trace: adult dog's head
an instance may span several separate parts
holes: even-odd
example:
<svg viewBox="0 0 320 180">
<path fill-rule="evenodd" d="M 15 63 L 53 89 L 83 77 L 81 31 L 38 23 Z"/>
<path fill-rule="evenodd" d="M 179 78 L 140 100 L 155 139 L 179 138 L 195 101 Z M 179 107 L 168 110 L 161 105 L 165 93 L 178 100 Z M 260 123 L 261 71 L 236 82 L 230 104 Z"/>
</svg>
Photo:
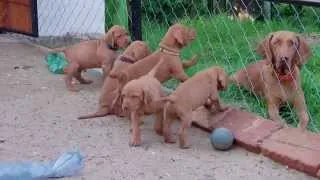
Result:
<svg viewBox="0 0 320 180">
<path fill-rule="evenodd" d="M 272 64 L 277 74 L 282 75 L 286 75 L 290 73 L 294 68 L 294 66 L 298 66 L 300 69 L 305 62 L 306 62 L 310 55 L 310 50 L 308 45 L 305 40 L 304 40 L 295 33 L 287 31 L 279 31 L 269 34 L 268 37 L 257 47 L 257 52 L 264 55 L 264 57 L 268 62 Z"/>
<path fill-rule="evenodd" d="M 175 24 L 170 27 L 165 35 L 162 40 L 160 44 L 176 49 L 181 49 L 193 41 L 196 37 L 196 32 L 194 29 L 190 28 L 187 27 L 181 24 L 177 23 L 178 24 Z"/>
<path fill-rule="evenodd" d="M 124 27 L 117 25 L 115 25 L 111 27 L 106 34 L 104 39 L 108 46 L 115 49 L 122 48 L 126 48 L 130 43 L 130 38 L 128 34 L 128 32 Z"/>
</svg>

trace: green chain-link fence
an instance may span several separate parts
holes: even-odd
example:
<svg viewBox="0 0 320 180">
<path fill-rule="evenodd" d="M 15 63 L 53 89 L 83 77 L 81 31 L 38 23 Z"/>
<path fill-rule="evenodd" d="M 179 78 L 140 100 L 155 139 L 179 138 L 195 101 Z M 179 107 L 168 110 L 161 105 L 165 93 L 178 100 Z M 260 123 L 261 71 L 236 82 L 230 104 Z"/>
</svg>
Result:
<svg viewBox="0 0 320 180">
<path fill-rule="evenodd" d="M 312 56 L 303 68 L 301 73 L 302 85 L 307 103 L 310 120 L 308 128 L 313 131 L 320 132 L 320 126 L 320 42 L 320 8 L 312 6 L 279 3 L 257 0 L 146 0 L 142 0 L 142 26 L 143 40 L 147 41 L 153 50 L 158 49 L 158 44 L 170 25 L 176 22 L 180 22 L 196 29 L 198 35 L 196 40 L 182 51 L 182 57 L 186 58 L 190 57 L 194 54 L 199 54 L 199 59 L 197 65 L 187 70 L 187 73 L 191 76 L 197 72 L 212 66 L 222 66 L 230 74 L 231 74 L 250 63 L 263 58 L 255 53 L 255 47 L 265 36 L 271 32 L 279 30 L 287 30 L 299 33 L 309 41 L 312 51 Z M 220 93 L 225 103 L 244 108 L 249 111 L 256 113 L 264 117 L 268 117 L 266 102 L 260 97 L 255 96 L 249 92 L 243 89 L 239 89 L 232 85 L 226 92 Z M 296 126 L 299 122 L 294 109 L 288 103 L 281 110 L 282 117 L 292 126 Z M 176 87 L 178 83 L 171 79 L 166 85 L 172 88 Z M 232 15 L 239 15 L 238 18 L 232 18 Z"/>
</svg>

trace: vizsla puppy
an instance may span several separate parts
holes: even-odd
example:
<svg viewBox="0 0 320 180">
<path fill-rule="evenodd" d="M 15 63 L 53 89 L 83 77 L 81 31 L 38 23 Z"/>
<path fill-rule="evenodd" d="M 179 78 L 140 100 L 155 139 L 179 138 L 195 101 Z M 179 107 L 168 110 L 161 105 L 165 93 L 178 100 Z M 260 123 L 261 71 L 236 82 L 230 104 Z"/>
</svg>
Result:
<svg viewBox="0 0 320 180">
<path fill-rule="evenodd" d="M 183 68 L 188 68 L 196 63 L 195 56 L 190 61 L 183 63 L 179 57 L 181 49 L 190 43 L 196 36 L 195 30 L 188 28 L 183 25 L 179 24 L 173 24 L 168 30 L 164 37 L 160 43 L 160 49 L 143 59 L 129 67 L 124 71 L 114 73 L 110 73 L 109 76 L 113 78 L 117 78 L 120 82 L 119 91 L 121 90 L 124 84 L 133 79 L 135 79 L 148 73 L 157 63 L 161 57 L 165 60 L 160 66 L 158 71 L 155 76 L 161 83 L 171 78 L 172 77 L 178 80 L 183 81 L 187 80 L 188 78 L 187 74 L 184 72 Z"/>
<path fill-rule="evenodd" d="M 164 109 L 164 114 L 163 131 L 164 139 L 166 143 L 175 143 L 175 140 L 172 139 L 171 130 L 170 126 L 174 119 L 179 118 L 181 122 L 179 133 L 180 148 L 184 149 L 190 147 L 187 142 L 186 137 L 186 128 L 190 128 L 192 121 L 192 112 L 201 106 L 208 108 L 214 107 L 217 111 L 223 111 L 227 108 L 220 104 L 219 95 L 219 91 L 227 89 L 228 83 L 228 78 L 226 72 L 222 68 L 218 67 L 213 67 L 205 71 L 198 73 L 177 87 L 177 89 L 170 95 L 159 100 L 165 102 Z"/>
<path fill-rule="evenodd" d="M 103 67 L 104 77 L 108 74 L 112 67 L 114 60 L 116 59 L 117 53 L 116 54 L 117 49 L 127 47 L 130 42 L 129 38 L 128 33 L 122 26 L 115 25 L 105 35 L 104 39 L 96 40 L 92 40 L 81 42 L 70 47 L 53 49 L 54 52 L 64 52 L 65 57 L 69 61 L 69 65 L 65 69 L 66 78 L 65 79 L 66 87 L 71 91 L 78 91 L 72 83 L 72 78 L 74 77 L 82 84 L 90 84 L 92 81 L 84 79 L 81 75 L 82 70 L 90 68 L 96 68 Z"/>
<path fill-rule="evenodd" d="M 142 116 L 146 115 L 150 115 L 156 113 L 157 119 L 154 128 L 156 132 L 160 135 L 162 134 L 162 104 L 160 101 L 156 101 L 165 95 L 160 82 L 154 77 L 157 71 L 160 66 L 164 61 L 163 57 L 154 68 L 147 74 L 131 81 L 126 84 L 123 89 L 121 93 L 122 98 L 123 102 L 122 106 L 124 111 L 130 115 L 132 133 L 132 137 L 130 143 L 133 146 L 137 146 L 141 144 L 141 138 L 139 125 Z"/>
<path fill-rule="evenodd" d="M 300 120 L 300 129 L 306 129 L 309 119 L 306 111 L 307 109 L 305 102 L 304 95 L 300 82 L 300 68 L 307 60 L 310 54 L 309 48 L 306 42 L 295 33 L 286 31 L 279 31 L 270 34 L 258 47 L 257 52 L 264 54 L 264 60 L 259 61 L 256 63 L 248 65 L 245 69 L 240 70 L 231 77 L 231 80 L 239 86 L 242 86 L 248 89 L 257 95 L 263 96 L 266 98 L 268 106 L 268 110 L 270 118 L 279 122 L 284 126 L 284 122 L 279 114 L 280 105 L 286 102 L 292 103 L 297 112 L 297 114 Z"/>
<path fill-rule="evenodd" d="M 101 117 L 114 113 L 118 115 L 121 115 L 121 104 L 119 100 L 115 100 L 118 94 L 116 90 L 118 86 L 118 81 L 109 77 L 106 77 L 103 84 L 100 94 L 98 111 L 96 113 L 89 115 L 79 117 L 78 119 L 85 119 L 97 117 Z M 116 72 L 124 70 L 129 66 L 133 64 L 139 60 L 149 55 L 150 51 L 147 44 L 145 42 L 141 41 L 134 41 L 129 45 L 123 53 L 115 62 L 113 68 L 110 72 Z"/>
</svg>

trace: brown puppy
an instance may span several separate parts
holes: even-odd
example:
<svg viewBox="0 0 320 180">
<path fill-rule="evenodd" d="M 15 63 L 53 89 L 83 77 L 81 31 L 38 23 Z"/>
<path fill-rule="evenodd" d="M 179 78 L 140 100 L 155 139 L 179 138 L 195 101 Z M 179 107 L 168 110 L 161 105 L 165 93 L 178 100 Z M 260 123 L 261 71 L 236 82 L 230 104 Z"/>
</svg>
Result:
<svg viewBox="0 0 320 180">
<path fill-rule="evenodd" d="M 96 113 L 79 117 L 78 119 L 85 119 L 97 117 L 102 117 L 107 115 L 108 114 L 116 113 L 117 115 L 121 115 L 121 104 L 119 100 L 115 100 L 118 94 L 118 91 L 114 91 L 117 89 L 118 85 L 118 80 L 108 77 L 106 77 L 102 86 L 100 94 L 98 111 Z M 150 54 L 150 51 L 147 44 L 145 42 L 141 41 L 134 41 L 129 45 L 123 53 L 123 54 L 119 56 L 115 62 L 112 70 L 110 71 L 114 73 L 123 70 L 129 66 L 142 59 Z M 112 106 L 115 105 L 115 107 Z"/>
<path fill-rule="evenodd" d="M 168 30 L 168 31 L 160 43 L 160 49 L 143 59 L 129 67 L 124 71 L 116 73 L 110 73 L 109 76 L 113 78 L 117 78 L 120 82 L 119 90 L 119 94 L 124 84 L 133 79 L 135 79 L 146 74 L 158 63 L 160 58 L 162 57 L 166 60 L 160 66 L 158 71 L 155 76 L 161 83 L 171 78 L 172 77 L 178 80 L 183 81 L 187 80 L 188 78 L 187 74 L 184 72 L 183 68 L 187 68 L 191 66 L 196 63 L 195 56 L 189 61 L 183 64 L 179 56 L 180 54 L 180 50 L 194 40 L 196 36 L 195 30 L 186 27 L 180 24 L 173 24 Z"/>
<path fill-rule="evenodd" d="M 170 95 L 159 100 L 165 102 L 164 109 L 164 114 L 163 131 L 164 139 L 166 143 L 175 143 L 171 136 L 171 130 L 170 126 L 174 119 L 178 118 L 181 119 L 181 123 L 179 131 L 180 148 L 184 149 L 190 147 L 187 143 L 185 129 L 190 127 L 192 122 L 192 112 L 198 108 L 203 105 L 208 108 L 215 107 L 219 111 L 223 111 L 227 108 L 220 104 L 219 95 L 219 91 L 227 89 L 228 83 L 228 78 L 226 72 L 222 68 L 218 67 L 214 67 L 204 71 L 200 72 L 195 75 L 177 87 L 177 89 Z"/>
<path fill-rule="evenodd" d="M 309 119 L 306 111 L 307 109 L 305 102 L 304 95 L 300 82 L 300 68 L 307 60 L 310 54 L 309 48 L 306 42 L 300 37 L 293 32 L 283 31 L 279 31 L 270 34 L 258 47 L 257 51 L 264 54 L 265 59 L 256 63 L 248 65 L 245 69 L 240 70 L 231 77 L 231 80 L 239 86 L 245 87 L 257 95 L 263 96 L 266 98 L 268 106 L 268 110 L 270 118 L 279 122 L 284 125 L 284 122 L 279 114 L 280 105 L 286 102 L 292 103 L 297 112 L 297 114 L 300 120 L 300 129 L 306 129 Z"/>
<path fill-rule="evenodd" d="M 92 40 L 81 42 L 70 47 L 53 49 L 54 52 L 64 52 L 65 57 L 69 62 L 68 66 L 64 69 L 66 76 L 65 81 L 67 88 L 71 91 L 77 91 L 79 90 L 72 85 L 72 78 L 74 77 L 82 84 L 90 84 L 92 81 L 84 79 L 81 75 L 82 70 L 90 68 L 94 68 L 103 67 L 104 77 L 108 74 L 111 69 L 115 59 L 117 55 L 116 50 L 120 48 L 124 48 L 128 46 L 130 42 L 129 38 L 128 33 L 122 26 L 115 25 L 105 35 L 104 39 L 98 40 Z"/>
<path fill-rule="evenodd" d="M 154 77 L 157 71 L 160 66 L 164 61 L 163 57 L 154 68 L 147 74 L 131 81 L 126 84 L 123 89 L 121 94 L 123 101 L 122 106 L 124 111 L 130 115 L 132 133 L 132 137 L 130 143 L 133 146 L 137 146 L 141 144 L 141 135 L 139 126 L 142 116 L 146 115 L 150 115 L 156 112 L 157 118 L 154 128 L 157 133 L 161 135 L 162 133 L 162 103 L 158 100 L 165 95 L 160 82 Z"/>
</svg>

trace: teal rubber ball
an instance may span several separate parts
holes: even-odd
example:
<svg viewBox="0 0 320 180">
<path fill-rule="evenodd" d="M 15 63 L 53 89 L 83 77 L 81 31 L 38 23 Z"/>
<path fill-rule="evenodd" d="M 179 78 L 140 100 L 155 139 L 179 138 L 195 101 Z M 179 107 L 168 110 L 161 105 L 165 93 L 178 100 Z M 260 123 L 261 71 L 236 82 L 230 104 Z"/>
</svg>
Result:
<svg viewBox="0 0 320 180">
<path fill-rule="evenodd" d="M 229 129 L 225 128 L 217 128 L 211 133 L 210 138 L 211 142 L 214 148 L 218 150 L 229 150 L 233 144 L 234 142 L 234 138 L 233 134 Z"/>
</svg>

